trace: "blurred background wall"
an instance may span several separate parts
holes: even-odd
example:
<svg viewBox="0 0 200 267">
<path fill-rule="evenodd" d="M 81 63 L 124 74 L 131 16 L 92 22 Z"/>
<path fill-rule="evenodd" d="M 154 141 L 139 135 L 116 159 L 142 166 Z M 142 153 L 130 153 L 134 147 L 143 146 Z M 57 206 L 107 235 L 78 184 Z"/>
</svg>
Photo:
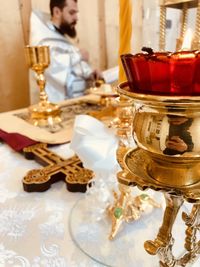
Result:
<svg viewBox="0 0 200 267">
<path fill-rule="evenodd" d="M 30 6 L 28 5 L 30 4 L 28 0 L 24 1 L 14 0 L 9 0 L 5 1 L 1 1 L 0 16 L 0 60 L 0 91 L 1 95 L 0 100 L 0 112 L 4 111 L 18 108 L 26 106 L 29 102 L 28 79 L 28 75 L 27 68 L 25 62 L 24 49 L 24 45 L 27 41 L 26 39 L 28 36 L 28 22 Z M 23 5 L 23 11 L 21 10 Z"/>
<path fill-rule="evenodd" d="M 78 0 L 79 14 L 78 13 L 79 20 L 77 26 L 78 34 L 78 38 L 80 47 L 87 49 L 90 53 L 90 61 L 92 65 L 96 68 L 103 70 L 116 65 L 117 64 L 118 50 L 118 40 L 119 10 L 118 8 L 119 4 L 119 0 Z M 49 12 L 49 0 L 32 0 L 32 9 L 39 9 L 45 12 Z"/>
<path fill-rule="evenodd" d="M 6 1 L 1 1 L 0 18 L 0 33 L 1 37 L 0 42 L 0 90 L 1 94 L 0 103 L 0 112 L 21 108 L 29 105 L 29 93 L 28 70 L 25 59 L 24 52 L 24 46 L 28 44 L 29 28 L 29 18 L 31 9 L 39 9 L 45 12 L 49 12 L 49 0 L 8 0 Z M 118 61 L 119 31 L 119 0 L 78 0 L 79 10 L 79 21 L 77 26 L 79 42 L 80 47 L 87 49 L 90 54 L 90 63 L 96 68 L 103 70 L 116 66 Z M 159 0 L 132 0 L 133 5 L 132 24 L 132 53 L 136 53 L 140 51 L 142 46 L 149 46 L 158 51 L 159 23 Z M 179 29 L 180 11 L 172 9 L 167 11 L 167 31 L 166 50 L 174 51 L 176 39 Z M 193 25 L 195 20 L 195 11 L 190 11 L 189 24 Z"/>
</svg>

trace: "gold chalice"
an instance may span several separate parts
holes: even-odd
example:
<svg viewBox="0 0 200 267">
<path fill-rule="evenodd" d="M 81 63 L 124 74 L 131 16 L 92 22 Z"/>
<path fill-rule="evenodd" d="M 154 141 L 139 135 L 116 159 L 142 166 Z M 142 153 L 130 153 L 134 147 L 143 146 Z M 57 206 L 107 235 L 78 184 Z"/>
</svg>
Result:
<svg viewBox="0 0 200 267">
<path fill-rule="evenodd" d="M 45 69 L 49 66 L 50 62 L 50 58 L 49 47 L 47 46 L 26 46 L 25 49 L 25 54 L 27 59 L 28 65 L 36 74 L 37 84 L 39 86 L 40 92 L 39 99 L 40 97 L 39 103 L 35 105 L 29 107 L 30 118 L 29 121 L 36 126 L 52 126 L 52 127 L 56 124 L 61 122 L 61 111 L 58 105 L 51 103 L 48 101 L 48 97 L 45 91 L 45 86 L 46 82 L 44 74 Z"/>
</svg>

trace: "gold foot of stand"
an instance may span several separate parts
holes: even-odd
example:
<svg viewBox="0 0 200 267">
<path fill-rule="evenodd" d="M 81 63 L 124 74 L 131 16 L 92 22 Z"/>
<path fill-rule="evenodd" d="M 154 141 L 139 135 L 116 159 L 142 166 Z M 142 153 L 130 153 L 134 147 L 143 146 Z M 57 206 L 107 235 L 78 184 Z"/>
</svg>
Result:
<svg viewBox="0 0 200 267">
<path fill-rule="evenodd" d="M 123 163 L 122 166 L 127 166 L 124 170 L 118 174 L 118 179 L 120 183 L 126 186 L 138 186 L 139 188 L 144 190 L 150 188 L 155 190 L 164 192 L 166 206 L 163 217 L 163 221 L 161 226 L 155 239 L 146 241 L 144 245 L 146 251 L 152 255 L 158 255 L 160 267 L 176 267 L 180 266 L 184 267 L 188 267 L 193 265 L 199 256 L 200 252 L 200 242 L 198 239 L 198 233 L 200 229 L 200 215 L 199 192 L 199 182 L 194 184 L 182 185 L 174 187 L 163 183 L 158 179 L 150 177 L 148 172 L 147 163 L 148 160 L 142 155 L 143 151 L 140 149 L 136 149 L 128 152 L 124 151 Z M 182 212 L 182 219 L 186 225 L 184 245 L 185 250 L 184 254 L 179 257 L 174 256 L 173 246 L 175 241 L 172 235 L 172 230 L 179 211 L 185 200 L 194 204 L 190 213 Z"/>
<path fill-rule="evenodd" d="M 29 122 L 34 125 L 43 127 L 46 126 L 53 126 L 53 125 L 61 123 L 62 119 L 61 118 L 61 111 L 58 105 L 48 102 L 44 102 L 46 103 L 40 102 L 39 104 L 29 107 L 29 114 L 30 114 L 29 118 Z"/>
</svg>

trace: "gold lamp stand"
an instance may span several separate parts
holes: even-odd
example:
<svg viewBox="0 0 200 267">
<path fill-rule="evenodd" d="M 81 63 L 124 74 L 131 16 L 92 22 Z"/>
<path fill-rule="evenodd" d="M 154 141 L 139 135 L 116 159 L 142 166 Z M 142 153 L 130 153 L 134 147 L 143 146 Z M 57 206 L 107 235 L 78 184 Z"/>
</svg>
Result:
<svg viewBox="0 0 200 267">
<path fill-rule="evenodd" d="M 30 117 L 29 120 L 33 125 L 38 126 L 44 127 L 45 126 L 53 126 L 61 122 L 61 111 L 57 104 L 50 103 L 48 100 L 48 97 L 45 91 L 45 86 L 46 82 L 44 74 L 45 69 L 49 66 L 50 62 L 50 58 L 49 47 L 47 46 L 26 46 L 25 48 L 25 52 L 28 64 L 28 65 L 36 74 L 37 84 L 40 90 L 39 101 L 39 103 L 35 105 L 29 107 L 29 113 Z"/>
<path fill-rule="evenodd" d="M 164 212 L 162 224 L 155 239 L 146 241 L 144 245 L 146 251 L 152 255 L 158 255 L 159 259 L 160 267 L 164 267 L 191 266 L 196 260 L 200 253 L 200 243 L 198 233 L 200 229 L 200 167 L 199 146 L 200 142 L 197 138 L 199 126 L 200 97 L 172 97 L 149 95 L 145 95 L 130 92 L 127 83 L 122 83 L 118 89 L 119 93 L 130 97 L 140 108 L 135 110 L 133 122 L 133 135 L 137 137 L 137 141 L 138 147 L 129 150 L 121 148 L 118 152 L 118 160 L 123 170 L 118 173 L 118 180 L 120 184 L 130 187 L 135 186 L 143 190 L 150 189 L 163 192 L 166 200 L 166 207 Z M 195 149 L 185 154 L 179 154 L 180 147 L 177 147 L 177 155 L 171 156 L 164 150 L 163 146 L 166 142 L 169 133 L 176 127 L 176 134 L 181 137 L 182 131 L 182 124 L 187 121 L 191 121 L 191 127 L 184 130 L 191 134 Z M 193 205 L 191 212 L 187 215 L 184 211 L 181 215 L 186 227 L 184 244 L 185 252 L 179 257 L 175 257 L 173 246 L 175 241 L 172 234 L 172 230 L 178 213 L 185 200 Z M 176 118 L 176 123 L 172 119 Z"/>
</svg>

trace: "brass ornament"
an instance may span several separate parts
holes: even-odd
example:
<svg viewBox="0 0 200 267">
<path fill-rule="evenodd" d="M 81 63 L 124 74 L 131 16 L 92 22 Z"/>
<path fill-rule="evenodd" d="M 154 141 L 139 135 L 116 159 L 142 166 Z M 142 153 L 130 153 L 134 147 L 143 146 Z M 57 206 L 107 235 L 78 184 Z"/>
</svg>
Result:
<svg viewBox="0 0 200 267">
<path fill-rule="evenodd" d="M 118 178 L 119 184 L 118 183 L 119 193 L 113 191 L 114 201 L 112 204 L 107 207 L 107 213 L 112 222 L 111 226 L 111 230 L 109 235 L 109 239 L 113 240 L 119 231 L 123 222 L 128 223 L 139 219 L 145 211 L 148 206 L 160 208 L 160 205 L 149 196 L 146 194 L 142 194 L 135 197 L 132 194 L 132 188 L 120 182 Z M 119 98 L 115 99 L 116 114 L 116 118 L 110 122 L 112 128 L 116 128 L 117 135 L 120 139 L 119 144 L 117 151 L 117 159 L 119 163 L 123 170 L 122 172 L 118 173 L 118 176 L 122 175 L 123 177 L 127 174 L 123 160 L 123 153 L 127 152 L 132 144 L 132 129 L 133 113 L 134 109 L 133 105 L 133 101 L 124 96 L 120 96 Z"/>
<path fill-rule="evenodd" d="M 142 194 L 137 196 L 133 196 L 132 193 L 131 187 L 119 183 L 119 186 L 120 194 L 117 194 L 114 190 L 113 194 L 114 198 L 114 203 L 107 208 L 107 212 L 112 221 L 111 230 L 109 237 L 110 240 L 113 240 L 118 232 L 123 222 L 129 223 L 139 219 L 142 215 L 148 206 L 159 208 L 161 207 L 156 201 L 147 194 Z"/>
<path fill-rule="evenodd" d="M 165 5 L 163 6 L 174 8 L 183 9 L 184 4 L 187 3 L 188 7 L 189 8 L 193 8 L 197 7 L 198 3 L 199 0 L 160 0 L 160 5 Z"/>
<path fill-rule="evenodd" d="M 133 113 L 134 109 L 133 102 L 132 100 L 126 97 L 120 96 L 120 97 L 115 99 L 114 105 L 116 108 L 116 117 L 115 119 L 111 121 L 111 127 L 116 128 L 117 132 L 117 135 L 123 143 L 124 140 L 129 141 L 129 137 L 131 136 L 132 128 Z"/>
</svg>

